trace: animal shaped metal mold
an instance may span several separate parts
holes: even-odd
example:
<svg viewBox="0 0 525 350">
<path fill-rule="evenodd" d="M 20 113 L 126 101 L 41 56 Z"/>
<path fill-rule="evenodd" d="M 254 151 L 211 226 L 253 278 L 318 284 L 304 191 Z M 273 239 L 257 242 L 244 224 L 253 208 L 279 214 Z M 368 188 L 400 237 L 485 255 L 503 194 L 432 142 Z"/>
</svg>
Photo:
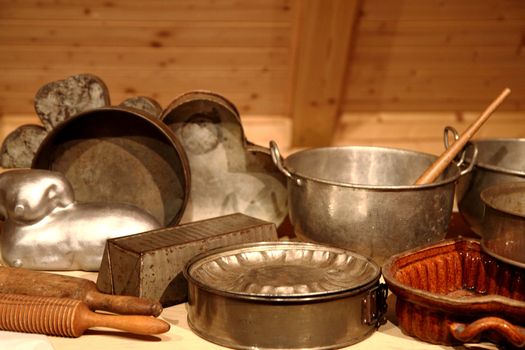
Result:
<svg viewBox="0 0 525 350">
<path fill-rule="evenodd" d="M 192 91 L 178 97 L 166 108 L 161 118 L 180 139 L 188 158 L 192 176 L 192 182 L 190 199 L 182 220 L 184 222 L 204 219 L 238 212 L 277 224 L 281 223 L 287 214 L 287 197 L 285 177 L 273 166 L 269 149 L 254 145 L 246 140 L 238 111 L 232 103 L 220 95 L 205 91 Z"/>
<path fill-rule="evenodd" d="M 150 230 L 160 227 L 159 223 L 148 213 L 136 207 L 120 203 L 76 203 L 73 189 L 63 174 L 49 171 L 20 169 L 5 172 L 0 175 L 0 213 L 5 220 L 1 237 L 1 247 L 3 260 L 10 266 L 44 270 L 84 270 L 95 271 L 99 269 L 106 239 Z"/>
</svg>

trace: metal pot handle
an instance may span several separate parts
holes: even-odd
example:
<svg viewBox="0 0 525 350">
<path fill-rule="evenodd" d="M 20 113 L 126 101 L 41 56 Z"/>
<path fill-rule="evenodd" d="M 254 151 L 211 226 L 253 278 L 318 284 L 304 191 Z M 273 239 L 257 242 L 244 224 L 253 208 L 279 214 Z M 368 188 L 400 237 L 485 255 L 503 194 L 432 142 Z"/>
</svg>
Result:
<svg viewBox="0 0 525 350">
<path fill-rule="evenodd" d="M 460 172 L 461 177 L 462 176 L 472 171 L 476 162 L 477 164 L 478 150 L 477 145 L 470 142 L 469 141 L 462 151 L 458 161 L 456 161 L 456 165 L 461 168 L 466 162 L 467 149 L 471 146 L 473 147 L 473 152 L 471 160 L 467 167 Z M 447 150 L 449 146 L 449 133 L 453 133 L 454 140 L 458 140 L 460 136 L 458 132 L 454 127 L 450 126 L 446 126 L 444 130 L 444 145 Z"/>
<path fill-rule="evenodd" d="M 278 146 L 276 142 L 272 140 L 271 140 L 269 145 L 270 149 L 271 156 L 274 163 L 280 172 L 281 172 L 287 177 L 294 182 L 299 186 L 303 185 L 302 184 L 302 181 L 298 178 L 294 177 L 290 171 L 284 166 L 283 161 L 283 157 L 282 157 Z"/>
<path fill-rule="evenodd" d="M 501 337 L 512 344 L 517 347 L 525 347 L 525 328 L 513 325 L 513 324 L 501 318 L 495 317 L 485 317 L 468 324 L 457 322 L 451 323 L 449 327 L 450 332 L 454 337 L 462 342 L 468 342 L 479 339 L 484 331 L 496 332 Z"/>
</svg>

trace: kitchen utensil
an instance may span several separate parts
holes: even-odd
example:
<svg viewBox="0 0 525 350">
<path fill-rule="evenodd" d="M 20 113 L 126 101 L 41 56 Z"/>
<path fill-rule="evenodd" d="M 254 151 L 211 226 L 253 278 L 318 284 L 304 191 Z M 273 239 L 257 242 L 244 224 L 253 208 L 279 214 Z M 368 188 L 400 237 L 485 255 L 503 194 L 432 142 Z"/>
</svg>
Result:
<svg viewBox="0 0 525 350">
<path fill-rule="evenodd" d="M 203 253 L 190 260 L 183 271 L 188 283 L 189 288 L 188 307 L 188 324 L 194 332 L 205 339 L 224 346 L 242 349 L 326 349 L 342 347 L 355 343 L 371 335 L 384 320 L 387 290 L 379 283 L 380 269 L 374 262 L 358 254 L 338 248 L 313 244 L 294 242 L 259 242 L 226 247 Z"/>
<path fill-rule="evenodd" d="M 456 189 L 456 195 L 459 211 L 472 230 L 479 235 L 481 235 L 484 212 L 484 205 L 480 197 L 480 193 L 485 189 L 491 186 L 498 184 L 512 182 L 525 182 L 525 139 L 513 138 L 498 138 L 492 139 L 472 140 L 472 144 L 476 146 L 479 152 L 477 161 L 467 158 L 466 163 L 474 163 L 473 171 L 466 174 L 459 179 Z"/>
<path fill-rule="evenodd" d="M 525 269 L 525 183 L 520 182 L 518 183 L 503 183 L 491 186 L 482 191 L 480 196 L 482 201 L 485 205 L 485 212 L 482 224 L 482 246 L 484 251 L 498 259 Z"/>
<path fill-rule="evenodd" d="M 132 333 L 149 335 L 164 333 L 169 330 L 170 325 L 164 321 L 148 316 L 128 316 L 100 314 L 90 311 L 84 303 L 78 300 L 64 298 L 40 297 L 12 294 L 0 294 L 0 329 L 11 331 L 33 333 L 69 337 L 80 337 L 86 329 L 93 327 L 105 327 L 117 329 Z"/>
<path fill-rule="evenodd" d="M 95 283 L 89 280 L 75 277 L 35 271 L 21 268 L 5 267 L 0 267 L 0 293 L 9 294 L 75 299 L 83 302 L 92 310 L 102 310 L 122 314 L 128 314 L 149 315 L 158 316 L 162 311 L 161 305 L 157 302 L 148 299 L 131 296 L 116 296 L 102 293 L 98 291 Z"/>
<path fill-rule="evenodd" d="M 108 240 L 106 246 L 97 281 L 97 287 L 102 291 L 107 293 L 139 296 L 158 301 L 167 306 L 187 301 L 187 284 L 182 275 L 183 266 L 195 255 L 213 248 L 239 243 L 277 240 L 277 234 L 274 224 L 238 213 L 221 217 L 184 224 L 175 227 L 151 231 L 139 234 Z"/>
<path fill-rule="evenodd" d="M 499 106 L 511 92 L 510 89 L 506 88 L 502 92 L 484 111 L 465 131 L 450 147 L 446 149 L 432 165 L 419 177 L 415 183 L 417 185 L 432 183 L 464 147 L 466 144 L 479 129 Z"/>
<path fill-rule="evenodd" d="M 157 119 L 136 110 L 130 110 L 114 107 L 106 107 L 92 110 L 79 114 L 64 121 L 55 127 L 44 140 L 35 155 L 32 166 L 36 169 L 46 169 L 63 173 L 72 185 L 76 197 L 79 202 L 120 202 L 130 204 L 145 210 L 155 217 L 163 227 L 177 224 L 183 213 L 189 193 L 190 179 L 189 168 L 184 151 L 178 141 L 169 128 Z"/>
<path fill-rule="evenodd" d="M 394 256 L 387 260 L 381 270 L 389 289 L 397 296 L 396 308 L 397 322 L 402 331 L 407 334 L 428 342 L 448 345 L 477 341 L 486 338 L 495 342 L 525 347 L 525 270 L 497 260 L 482 251 L 478 240 L 457 239 L 444 241 L 422 248 L 410 250 Z"/>
<path fill-rule="evenodd" d="M 272 164 L 269 150 L 251 143 L 245 137 L 239 113 L 235 106 L 223 96 L 208 91 L 191 91 L 176 98 L 165 110 L 161 118 L 173 131 L 180 140 L 188 157 L 192 175 L 191 194 L 182 222 L 190 222 L 239 212 L 278 225 L 282 223 L 287 214 L 285 178 Z"/>
<path fill-rule="evenodd" d="M 359 146 L 315 148 L 297 152 L 282 160 L 276 143 L 270 145 L 275 165 L 288 177 L 288 200 L 290 219 L 296 235 L 303 239 L 343 247 L 373 258 L 378 263 L 396 253 L 443 239 L 446 234 L 452 211 L 455 183 L 461 175 L 470 171 L 471 167 L 461 170 L 452 162 L 435 183 L 424 185 L 413 185 L 418 176 L 435 161 L 436 157 L 429 154 L 392 148 Z"/>
<path fill-rule="evenodd" d="M 0 219 L 5 220 L 0 240 L 3 260 L 10 266 L 41 270 L 75 270 L 98 271 L 100 265 L 105 244 L 107 239 L 160 228 L 158 221 L 147 212 L 137 207 L 122 203 L 78 203 L 75 199 L 72 187 L 63 174 L 46 170 L 24 169 L 16 169 L 0 173 Z"/>
</svg>

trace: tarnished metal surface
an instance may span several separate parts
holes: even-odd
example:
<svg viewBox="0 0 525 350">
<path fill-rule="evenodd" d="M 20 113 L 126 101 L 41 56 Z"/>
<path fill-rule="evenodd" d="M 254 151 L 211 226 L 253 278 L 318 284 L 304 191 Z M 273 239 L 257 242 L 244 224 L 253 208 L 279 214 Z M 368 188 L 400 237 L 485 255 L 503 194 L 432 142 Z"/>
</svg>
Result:
<svg viewBox="0 0 525 350">
<path fill-rule="evenodd" d="M 171 131 L 159 120 L 139 112 L 113 107 L 90 110 L 65 121 L 53 130 L 44 140 L 35 156 L 32 167 L 39 169 L 48 169 L 63 173 L 72 185 L 78 202 L 119 202 L 131 204 L 148 211 L 164 226 L 173 225 L 179 222 L 185 207 L 189 191 L 190 181 L 189 168 L 184 151 Z"/>
<path fill-rule="evenodd" d="M 272 241 L 278 239 L 274 224 L 241 214 L 233 214 L 226 216 L 190 223 L 170 228 L 148 232 L 131 236 L 108 240 L 97 282 L 97 287 L 102 291 L 107 293 L 139 296 L 158 301 L 167 306 L 186 301 L 187 297 L 187 285 L 182 273 L 184 265 L 196 254 L 214 248 L 237 243 L 263 241 Z"/>
<path fill-rule="evenodd" d="M 336 248 L 305 244 L 292 244 L 284 243 L 250 244 L 233 249 L 207 256 L 192 264 L 188 273 L 194 281 L 215 290 L 249 296 L 263 296 L 280 297 L 299 296 L 304 297 L 309 296 L 327 294 L 360 287 L 376 280 L 380 273 L 379 267 L 368 259 L 351 252 Z"/>
<path fill-rule="evenodd" d="M 239 212 L 264 220 L 280 224 L 287 214 L 285 178 L 272 165 L 269 150 L 249 143 L 245 138 L 238 111 L 233 104 L 221 96 L 210 92 L 197 91 L 185 94 L 175 99 L 163 113 L 162 120 L 171 128 L 181 141 L 188 157 L 192 176 L 190 202 L 184 214 L 183 222 L 198 220 Z"/>
<path fill-rule="evenodd" d="M 416 180 L 437 158 L 433 155 L 392 148 L 358 146 L 309 149 L 292 154 L 285 161 L 281 158 L 276 145 L 272 143 L 275 164 L 288 176 L 288 191 L 290 218 L 296 234 L 303 239 L 340 246 L 370 257 L 379 263 L 395 253 L 443 239 L 447 231 L 452 211 L 455 183 L 460 175 L 459 167 L 452 163 L 434 183 L 426 185 L 412 185 Z"/>
<path fill-rule="evenodd" d="M 525 269 L 525 182 L 517 183 L 503 183 L 489 187 L 482 191 L 480 196 L 482 201 L 485 205 L 485 212 L 481 227 L 482 239 L 482 246 L 485 251 L 498 259 Z"/>
<path fill-rule="evenodd" d="M 458 208 L 460 212 L 473 231 L 481 236 L 484 206 L 480 198 L 480 193 L 485 189 L 493 185 L 512 182 L 525 182 L 525 139 L 507 139 L 495 139 L 479 140 L 471 141 L 478 147 L 479 155 L 472 172 L 460 178 L 457 188 L 457 196 Z"/>
<path fill-rule="evenodd" d="M 205 339 L 229 347 L 244 349 L 323 349 L 338 348 L 358 342 L 368 336 L 383 322 L 386 309 L 386 288 L 379 284 L 380 269 L 373 261 L 343 249 L 299 242 L 264 242 L 225 247 L 194 257 L 187 265 L 184 272 L 189 284 L 188 310 L 188 323 L 194 332 Z"/>
<path fill-rule="evenodd" d="M 12 170 L 0 174 L 0 213 L 5 219 L 1 239 L 2 259 L 11 266 L 47 270 L 84 270 L 95 271 L 99 268 L 106 239 L 151 230 L 161 226 L 152 216 L 136 207 L 120 203 L 76 203 L 73 190 L 65 177 L 60 173 L 41 170 Z"/>
</svg>

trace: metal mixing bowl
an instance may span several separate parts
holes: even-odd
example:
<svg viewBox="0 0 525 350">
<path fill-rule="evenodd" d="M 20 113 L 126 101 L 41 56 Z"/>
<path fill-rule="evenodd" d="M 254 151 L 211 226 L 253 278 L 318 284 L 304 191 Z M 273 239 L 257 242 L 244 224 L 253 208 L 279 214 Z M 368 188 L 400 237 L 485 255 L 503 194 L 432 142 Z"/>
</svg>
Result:
<svg viewBox="0 0 525 350">
<path fill-rule="evenodd" d="M 297 236 L 304 239 L 343 247 L 373 258 L 376 262 L 381 263 L 387 258 L 402 251 L 443 239 L 446 234 L 451 216 L 456 180 L 472 168 L 461 171 L 453 162 L 434 183 L 426 185 L 413 185 L 418 177 L 437 159 L 435 155 L 393 148 L 358 146 L 317 148 L 297 152 L 282 160 L 276 143 L 272 142 L 270 146 L 275 165 L 288 177 L 288 194 L 290 219 Z"/>
<path fill-rule="evenodd" d="M 496 184 L 512 182 L 525 182 L 525 139 L 509 139 L 489 139 L 472 141 L 477 147 L 479 155 L 472 172 L 461 177 L 458 183 L 457 190 L 457 199 L 459 212 L 460 212 L 473 231 L 480 235 L 482 230 L 481 223 L 483 218 L 484 206 L 480 198 L 480 193 L 485 189 Z"/>
<path fill-rule="evenodd" d="M 482 245 L 484 250 L 489 254 L 505 262 L 525 269 L 525 183 L 519 182 L 517 183 L 503 183 L 489 187 L 482 191 L 480 196 L 482 201 L 485 205 L 485 212 L 482 224 Z"/>
</svg>

